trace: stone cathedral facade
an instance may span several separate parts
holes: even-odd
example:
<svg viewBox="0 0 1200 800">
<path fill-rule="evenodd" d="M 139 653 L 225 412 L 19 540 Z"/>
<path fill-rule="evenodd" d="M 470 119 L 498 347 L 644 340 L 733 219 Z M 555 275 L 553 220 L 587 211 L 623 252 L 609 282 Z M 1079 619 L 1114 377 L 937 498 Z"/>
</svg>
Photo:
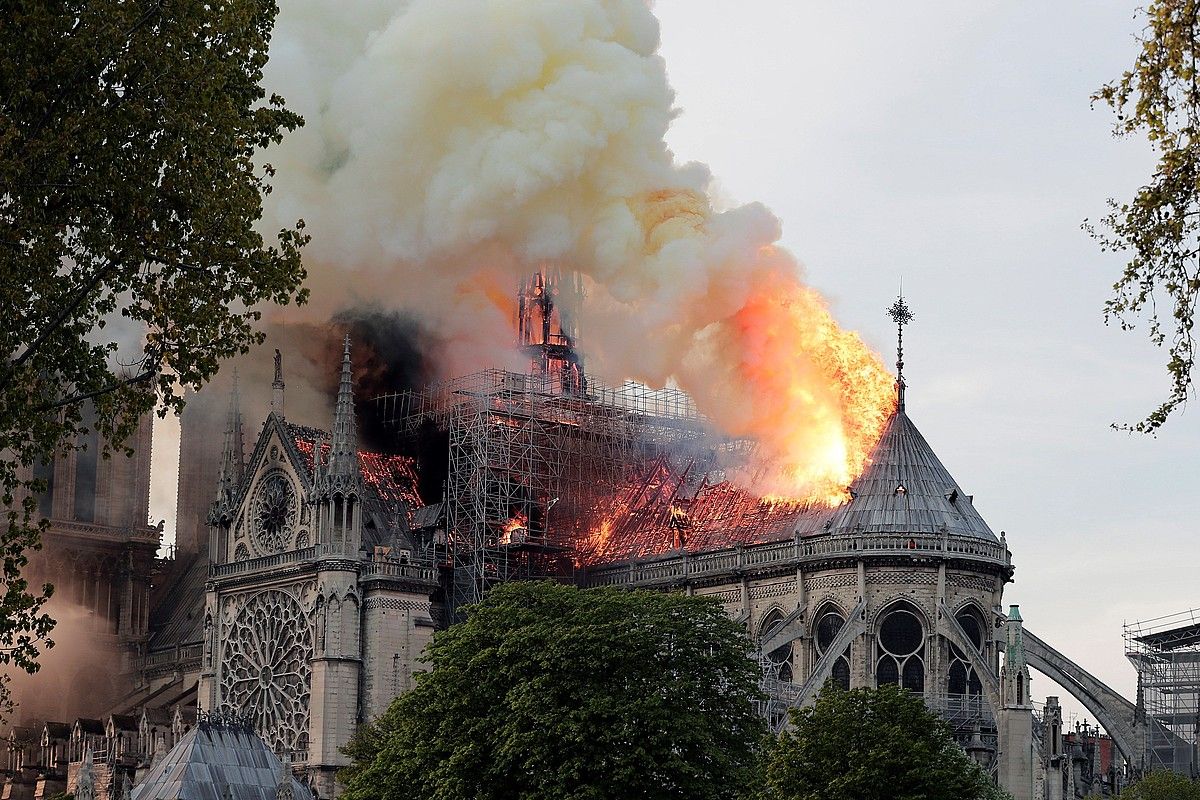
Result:
<svg viewBox="0 0 1200 800">
<path fill-rule="evenodd" d="M 646 588 L 712 596 L 747 630 L 763 670 L 764 715 L 779 730 L 789 708 L 810 702 L 827 682 L 854 688 L 896 683 L 916 693 L 948 721 L 960 742 L 1018 800 L 1056 800 L 1112 789 L 1143 761 L 1134 706 L 1025 629 L 1019 611 L 1004 601 L 1015 571 L 1005 535 L 994 532 L 909 418 L 901 378 L 896 407 L 865 469 L 838 507 L 787 509 L 733 494 L 728 484 L 679 480 L 663 461 L 635 491 L 617 495 L 628 526 L 617 519 L 610 547 L 598 558 L 576 560 L 556 577 L 586 587 Z M 249 713 L 259 734 L 324 798 L 338 795 L 336 771 L 348 761 L 340 751 L 360 725 L 378 716 L 410 686 L 432 634 L 452 616 L 456 580 L 448 499 L 421 498 L 419 458 L 359 449 L 349 340 L 344 344 L 335 408 L 327 431 L 299 425 L 285 417 L 283 371 L 277 354 L 271 408 L 253 444 L 245 442 L 236 388 L 230 400 L 222 440 L 199 449 L 214 453 L 203 525 L 193 521 L 192 548 L 162 567 L 146 632 L 126 674 L 130 692 L 102 718 L 52 723 L 9 736 L 10 774 L 51 776 L 70 785 L 68 767 L 83 750 L 106 754 L 109 774 L 144 774 L 161 752 L 184 736 L 201 711 Z M 515 468 L 508 449 L 496 465 L 480 457 L 450 462 L 481 470 L 482 481 L 512 481 L 494 495 L 526 503 L 519 509 L 482 504 L 488 548 L 504 559 L 482 562 L 487 581 L 525 579 L 512 565 L 562 558 L 563 547 L 544 547 L 547 514 L 571 499 L 519 490 L 532 461 Z M 482 395 L 458 390 L 480 414 L 473 435 L 495 428 L 505 435 L 542 414 L 554 425 L 594 400 L 571 389 L 537 399 L 522 388 L 525 376 L 505 373 Z M 1063 731 L 1056 701 L 1039 712 L 1030 695 L 1030 666 L 1068 687 L 1104 726 L 1118 755 L 1103 771 Z M 189 435 L 211 435 L 212 426 L 185 427 L 185 458 Z M 655 543 L 651 551 L 622 546 L 621 538 Z M 11 800 L 38 800 L 33 790 L 5 795 Z"/>
<path fill-rule="evenodd" d="M 421 653 L 442 615 L 438 580 L 426 541 L 411 529 L 417 504 L 411 464 L 401 457 L 386 459 L 358 451 L 349 347 L 347 340 L 336 407 L 329 434 L 290 424 L 283 415 L 283 377 L 277 370 L 273 408 L 245 465 L 241 461 L 240 426 L 232 409 L 209 527 L 211 570 L 205 590 L 202 657 L 197 696 L 200 709 L 251 710 L 270 744 L 306 770 L 320 796 L 336 793 L 335 770 L 346 762 L 339 752 L 359 724 L 380 714 L 394 697 L 409 687 Z M 1027 672 L 1009 678 L 1000 661 L 1018 652 L 1001 603 L 1014 569 L 1005 540 L 992 532 L 909 418 L 902 397 L 866 470 L 851 487 L 851 499 L 837 508 L 801 514 L 785 539 L 696 554 L 681 548 L 648 559 L 587 567 L 577 574 L 582 585 L 648 587 L 715 596 L 757 641 L 770 700 L 766 712 L 778 728 L 789 706 L 807 702 L 829 679 L 845 688 L 895 683 L 922 695 L 1003 775 L 1013 751 L 1032 747 Z M 1027 759 L 1011 768 L 1032 774 Z"/>
<path fill-rule="evenodd" d="M 257 728 L 272 748 L 303 767 L 319 796 L 335 794 L 334 772 L 346 761 L 338 749 L 347 743 L 359 723 L 380 715 L 394 697 L 409 688 L 418 657 L 432 635 L 431 596 L 438 586 L 432 566 L 415 564 L 413 548 L 400 520 L 406 518 L 411 467 L 401 459 L 363 465 L 358 450 L 347 342 L 331 435 L 289 424 L 283 415 L 283 381 L 277 368 L 274 404 L 247 464 L 241 464 L 239 423 L 229 425 L 217 496 L 209 521 L 211 572 L 205 591 L 202 658 L 198 687 L 200 709 L 252 714 Z"/>
</svg>

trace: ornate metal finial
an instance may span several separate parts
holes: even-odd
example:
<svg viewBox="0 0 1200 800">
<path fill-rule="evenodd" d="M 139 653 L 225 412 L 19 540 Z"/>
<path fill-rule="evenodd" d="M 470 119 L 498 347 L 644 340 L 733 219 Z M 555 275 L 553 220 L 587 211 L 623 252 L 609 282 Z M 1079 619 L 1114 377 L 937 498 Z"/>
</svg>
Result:
<svg viewBox="0 0 1200 800">
<path fill-rule="evenodd" d="M 897 394 L 899 410 L 903 410 L 905 403 L 905 383 L 903 375 L 903 328 L 915 318 L 905 301 L 901 290 L 896 301 L 887 310 L 890 317 L 897 325 L 898 333 L 897 360 L 896 364 L 897 370 Z"/>
</svg>

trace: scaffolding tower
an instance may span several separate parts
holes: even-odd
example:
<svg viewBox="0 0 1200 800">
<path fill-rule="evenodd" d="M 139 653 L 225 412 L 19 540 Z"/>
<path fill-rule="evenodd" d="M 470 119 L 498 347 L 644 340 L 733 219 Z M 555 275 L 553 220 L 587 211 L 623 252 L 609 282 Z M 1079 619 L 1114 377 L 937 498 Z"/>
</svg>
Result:
<svg viewBox="0 0 1200 800">
<path fill-rule="evenodd" d="M 585 392 L 572 375 L 560 370 L 542 370 L 535 365 L 528 374 L 492 369 L 442 383 L 420 392 L 388 395 L 375 400 L 400 437 L 414 434 L 426 423 L 448 432 L 449 460 L 444 499 L 446 543 L 453 574 L 448 602 L 451 619 L 467 604 L 478 602 L 490 586 L 504 581 L 570 574 L 576 549 L 596 533 L 599 522 L 631 471 L 664 453 L 685 451 L 713 455 L 724 445 L 685 393 L 674 389 L 652 390 L 631 381 L 613 389 L 590 379 Z"/>
<path fill-rule="evenodd" d="M 1126 654 L 1138 673 L 1138 707 L 1145 713 L 1145 770 L 1167 769 L 1193 777 L 1197 776 L 1197 744 L 1200 739 L 1200 609 L 1124 625 Z"/>
</svg>

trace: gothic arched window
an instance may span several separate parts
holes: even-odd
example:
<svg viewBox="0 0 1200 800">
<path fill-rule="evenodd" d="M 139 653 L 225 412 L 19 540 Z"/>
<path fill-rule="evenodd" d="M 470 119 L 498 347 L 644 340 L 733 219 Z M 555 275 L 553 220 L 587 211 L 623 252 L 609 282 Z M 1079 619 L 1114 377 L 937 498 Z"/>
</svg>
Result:
<svg viewBox="0 0 1200 800">
<path fill-rule="evenodd" d="M 765 655 L 768 661 L 778 668 L 778 674 L 779 680 L 790 683 L 793 679 L 792 663 L 792 643 L 788 642 L 773 650 Z M 764 642 L 777 631 L 784 618 L 783 612 L 778 609 L 772 609 L 764 618 L 760 626 L 760 641 Z"/>
<path fill-rule="evenodd" d="M 913 692 L 923 693 L 925 682 L 925 639 L 924 626 L 920 617 L 910 605 L 902 604 L 893 608 L 883 617 L 878 629 L 879 658 L 876 667 L 876 681 L 878 685 L 897 684 Z"/>
<path fill-rule="evenodd" d="M 813 637 L 817 660 L 825 655 L 834 642 L 845 623 L 845 619 L 840 612 L 831 607 L 827 607 L 817 614 L 816 623 L 813 627 L 814 635 Z M 848 649 L 838 657 L 833 666 L 830 678 L 833 684 L 844 690 L 850 687 L 850 667 L 847 655 Z"/>
<path fill-rule="evenodd" d="M 949 647 L 950 661 L 948 676 L 947 690 L 950 695 L 961 695 L 969 697 L 981 696 L 983 690 L 981 681 L 975 670 L 969 655 L 952 642 Z M 980 616 L 975 610 L 968 607 L 957 613 L 955 619 L 966 635 L 969 642 L 976 652 L 982 653 L 984 646 L 984 625 Z"/>
</svg>

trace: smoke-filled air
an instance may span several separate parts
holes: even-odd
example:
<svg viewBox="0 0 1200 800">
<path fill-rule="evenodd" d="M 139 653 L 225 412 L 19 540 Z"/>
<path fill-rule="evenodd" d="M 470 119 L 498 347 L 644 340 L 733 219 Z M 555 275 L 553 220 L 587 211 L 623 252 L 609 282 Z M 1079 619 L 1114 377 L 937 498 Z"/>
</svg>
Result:
<svg viewBox="0 0 1200 800">
<path fill-rule="evenodd" d="M 306 118 L 306 126 L 268 154 L 278 172 L 264 222 L 272 230 L 304 218 L 314 239 L 305 252 L 314 302 L 305 312 L 325 320 L 348 306 L 376 305 L 413 314 L 438 342 L 438 360 L 446 373 L 513 363 L 513 298 L 519 278 L 547 265 L 582 273 L 588 294 L 577 322 L 589 371 L 611 380 L 631 378 L 659 387 L 672 383 L 692 394 L 700 410 L 727 434 L 759 440 L 754 488 L 761 493 L 816 500 L 837 499 L 862 467 L 894 405 L 893 378 L 858 336 L 837 326 L 820 295 L 803 282 L 800 264 L 779 245 L 780 223 L 761 203 L 719 209 L 710 194 L 711 173 L 701 163 L 678 164 L 663 140 L 676 109 L 659 48 L 659 24 L 645 0 L 377 0 L 347 5 L 318 0 L 291 0 L 281 6 L 266 83 Z"/>
</svg>

